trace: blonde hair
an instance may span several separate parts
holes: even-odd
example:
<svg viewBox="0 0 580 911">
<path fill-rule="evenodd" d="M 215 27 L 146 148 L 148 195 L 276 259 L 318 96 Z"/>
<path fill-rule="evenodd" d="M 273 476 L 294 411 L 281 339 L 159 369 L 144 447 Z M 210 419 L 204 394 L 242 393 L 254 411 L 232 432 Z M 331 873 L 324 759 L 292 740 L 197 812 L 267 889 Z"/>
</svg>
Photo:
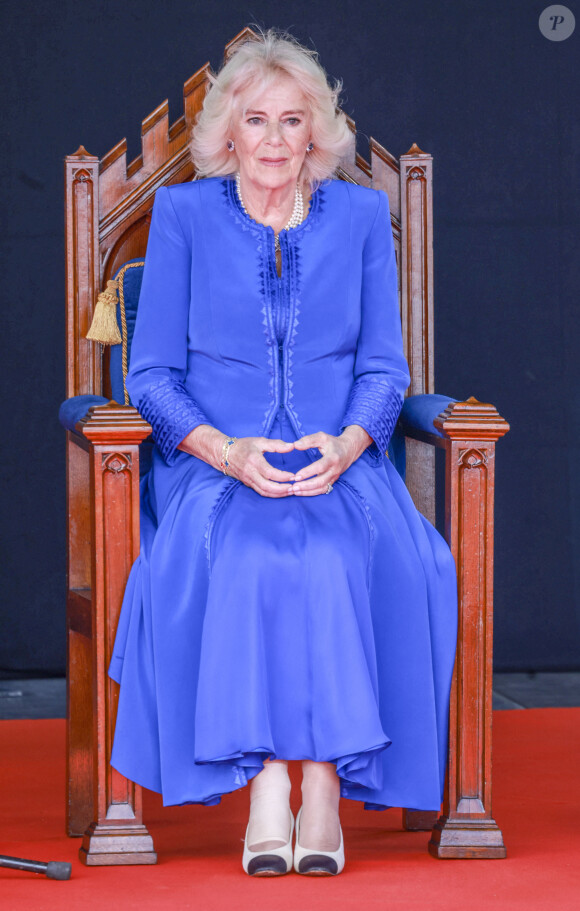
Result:
<svg viewBox="0 0 580 911">
<path fill-rule="evenodd" d="M 324 180 L 333 176 L 341 159 L 349 153 L 354 154 L 355 137 L 348 126 L 345 114 L 337 107 L 342 81 L 337 79 L 332 85 L 317 58 L 317 52 L 304 47 L 288 32 L 271 28 L 264 32 L 258 28 L 258 37 L 248 39 L 236 48 L 217 74 L 209 74 L 210 85 L 195 124 L 190 142 L 190 149 L 196 170 L 196 178 L 229 175 L 238 170 L 239 164 L 236 151 L 230 152 L 225 145 L 239 96 L 249 88 L 261 91 L 277 76 L 286 75 L 295 80 L 304 94 L 310 110 L 312 151 L 307 153 L 298 178 L 299 185 L 308 182 L 312 191 Z"/>
</svg>

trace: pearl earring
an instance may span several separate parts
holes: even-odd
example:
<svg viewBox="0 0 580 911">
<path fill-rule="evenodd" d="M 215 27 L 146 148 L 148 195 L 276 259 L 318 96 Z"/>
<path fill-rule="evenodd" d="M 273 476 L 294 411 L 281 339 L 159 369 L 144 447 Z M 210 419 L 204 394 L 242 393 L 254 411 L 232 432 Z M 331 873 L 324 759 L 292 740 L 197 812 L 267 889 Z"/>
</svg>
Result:
<svg viewBox="0 0 580 911">
<path fill-rule="evenodd" d="M 314 147 L 312 142 L 309 142 L 308 146 L 307 147 L 307 151 L 312 151 Z"/>
<path fill-rule="evenodd" d="M 230 152 L 234 151 L 235 145 L 234 141 L 232 139 L 228 139 L 226 145 L 227 143 L 227 147 Z"/>
</svg>

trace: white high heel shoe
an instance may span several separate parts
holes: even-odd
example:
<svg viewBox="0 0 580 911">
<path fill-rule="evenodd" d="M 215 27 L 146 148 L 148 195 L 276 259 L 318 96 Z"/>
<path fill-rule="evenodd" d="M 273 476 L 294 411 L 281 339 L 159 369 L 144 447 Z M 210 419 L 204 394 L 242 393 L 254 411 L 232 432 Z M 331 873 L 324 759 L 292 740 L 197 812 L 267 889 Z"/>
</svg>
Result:
<svg viewBox="0 0 580 911">
<path fill-rule="evenodd" d="M 250 875 L 261 876 L 274 876 L 286 874 L 292 869 L 293 854 L 292 849 L 292 838 L 295 820 L 292 812 L 289 807 L 290 821 L 290 832 L 288 842 L 281 846 L 264 851 L 251 851 L 248 845 L 247 839 L 249 824 L 246 829 L 242 862 L 244 871 Z M 263 837 L 259 840 L 263 841 L 280 837 L 278 835 Z"/>
<path fill-rule="evenodd" d="M 300 807 L 296 819 L 296 838 L 293 865 L 296 872 L 309 875 L 338 875 L 344 867 L 345 860 L 342 828 L 340 826 L 340 845 L 336 851 L 316 851 L 312 849 L 302 847 L 299 843 L 300 827 L 300 822 L 302 807 Z"/>
</svg>

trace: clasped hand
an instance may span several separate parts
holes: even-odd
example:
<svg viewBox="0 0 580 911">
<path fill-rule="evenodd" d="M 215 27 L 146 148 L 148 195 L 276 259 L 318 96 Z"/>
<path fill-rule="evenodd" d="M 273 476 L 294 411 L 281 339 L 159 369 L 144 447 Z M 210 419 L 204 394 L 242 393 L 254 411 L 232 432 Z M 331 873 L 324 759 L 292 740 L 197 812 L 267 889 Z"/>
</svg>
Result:
<svg viewBox="0 0 580 911">
<path fill-rule="evenodd" d="M 265 497 L 284 497 L 290 495 L 314 496 L 326 493 L 328 489 L 355 460 L 372 439 L 360 426 L 350 426 L 338 437 L 321 431 L 304 436 L 293 442 L 263 437 L 241 437 L 230 447 L 228 458 L 229 465 L 228 473 Z M 287 453 L 295 449 L 304 450 L 317 447 L 321 454 L 320 458 L 295 473 L 274 468 L 264 456 L 265 452 Z"/>
</svg>

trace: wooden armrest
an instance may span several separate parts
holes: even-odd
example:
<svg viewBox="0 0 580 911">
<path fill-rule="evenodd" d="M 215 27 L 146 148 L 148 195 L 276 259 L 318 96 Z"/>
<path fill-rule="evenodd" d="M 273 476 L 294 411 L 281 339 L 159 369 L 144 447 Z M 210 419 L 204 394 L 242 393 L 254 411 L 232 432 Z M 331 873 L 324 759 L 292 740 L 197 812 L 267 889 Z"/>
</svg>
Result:
<svg viewBox="0 0 580 911">
<path fill-rule="evenodd" d="M 444 412 L 435 418 L 434 425 L 446 438 L 455 441 L 476 439 L 483 441 L 495 442 L 509 431 L 510 427 L 509 423 L 500 416 L 494 405 L 480 402 L 473 397 L 469 397 L 465 402 L 456 402 L 449 405 Z"/>
<path fill-rule="evenodd" d="M 92 443 L 101 446 L 139 444 L 151 434 L 152 428 L 141 416 L 134 406 L 121 405 L 111 400 L 108 404 L 92 406 L 86 415 L 74 426 L 77 432 Z"/>
<path fill-rule="evenodd" d="M 403 424 L 405 436 L 437 447 L 446 448 L 449 440 L 485 440 L 494 442 L 508 432 L 510 428 L 509 424 L 499 414 L 494 405 L 480 402 L 473 397 L 469 397 L 465 402 L 451 402 L 446 409 L 434 419 L 434 429 L 431 433 L 422 428 L 415 427 L 408 423 Z"/>
</svg>

